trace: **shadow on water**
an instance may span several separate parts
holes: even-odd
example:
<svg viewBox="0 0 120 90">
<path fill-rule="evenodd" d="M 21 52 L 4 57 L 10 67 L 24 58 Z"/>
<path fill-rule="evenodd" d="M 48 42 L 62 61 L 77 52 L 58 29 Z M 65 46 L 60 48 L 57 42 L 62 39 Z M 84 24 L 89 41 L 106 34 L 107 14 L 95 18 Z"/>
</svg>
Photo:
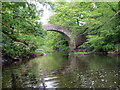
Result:
<svg viewBox="0 0 120 90">
<path fill-rule="evenodd" d="M 120 87 L 118 84 L 119 80 L 118 78 L 119 66 L 118 68 L 119 62 L 119 57 L 115 58 L 110 56 L 97 55 L 91 54 L 93 55 L 85 55 L 77 56 L 72 53 L 69 53 L 69 55 L 65 55 L 64 53 L 54 53 L 54 54 L 36 58 L 32 59 L 27 62 L 22 62 L 22 63 L 3 68 L 3 79 L 2 84 L 3 88 L 24 88 L 28 87 L 37 88 L 116 88 Z"/>
</svg>

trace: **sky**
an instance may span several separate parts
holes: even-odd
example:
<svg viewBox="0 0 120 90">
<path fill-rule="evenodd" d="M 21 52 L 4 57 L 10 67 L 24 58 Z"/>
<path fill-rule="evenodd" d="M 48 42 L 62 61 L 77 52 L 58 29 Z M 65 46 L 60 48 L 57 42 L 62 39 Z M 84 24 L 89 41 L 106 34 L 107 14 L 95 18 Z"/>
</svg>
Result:
<svg viewBox="0 0 120 90">
<path fill-rule="evenodd" d="M 31 3 L 35 4 L 37 6 L 37 10 L 39 10 L 43 9 L 44 11 L 43 10 L 43 15 L 40 20 L 37 21 L 42 22 L 43 25 L 48 24 L 48 20 L 50 16 L 54 14 L 53 11 L 47 9 L 51 7 L 47 6 L 48 7 L 44 6 L 38 2 L 32 1 Z M 51 0 L 53 1 L 55 0 Z"/>
<path fill-rule="evenodd" d="M 40 21 L 44 24 L 48 24 L 48 20 L 51 15 L 53 15 L 53 12 L 49 10 L 48 10 L 44 7 L 43 6 L 44 13 L 43 11 L 43 15 Z"/>
</svg>

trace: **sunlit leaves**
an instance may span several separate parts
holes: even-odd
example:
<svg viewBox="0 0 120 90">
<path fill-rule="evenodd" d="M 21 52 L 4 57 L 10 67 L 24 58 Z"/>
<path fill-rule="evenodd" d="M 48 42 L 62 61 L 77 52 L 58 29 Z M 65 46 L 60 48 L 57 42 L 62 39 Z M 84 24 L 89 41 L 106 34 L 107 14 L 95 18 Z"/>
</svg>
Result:
<svg viewBox="0 0 120 90">
<path fill-rule="evenodd" d="M 45 45 L 45 48 L 56 49 L 63 50 L 68 49 L 68 44 L 67 46 L 68 42 L 65 38 L 66 37 L 64 37 L 60 34 L 56 32 L 47 32 L 47 33 L 46 37 L 44 41 Z"/>
<path fill-rule="evenodd" d="M 117 12 L 119 9 L 120 8 L 117 2 L 81 2 L 55 2 L 54 5 L 54 10 L 55 14 L 50 17 L 50 21 L 48 21 L 52 24 L 56 24 L 61 25 L 68 26 L 70 25 L 75 27 L 71 30 L 71 34 L 73 35 L 80 34 L 78 33 L 82 34 L 82 33 L 87 35 L 87 42 L 82 45 L 85 49 L 85 46 L 87 49 L 92 47 L 92 50 L 100 50 L 107 51 L 116 49 L 114 48 L 117 43 L 120 43 L 120 39 L 119 41 L 120 36 L 119 17 L 117 14 Z"/>
<path fill-rule="evenodd" d="M 14 56 L 21 57 L 29 53 L 34 51 L 39 45 L 43 44 L 43 42 L 41 40 L 45 34 L 42 28 L 42 24 L 37 21 L 40 19 L 39 13 L 42 13 L 42 10 L 40 11 L 37 10 L 35 5 L 27 2 L 3 2 L 2 5 L 2 11 L 0 12 L 2 15 L 2 22 L 8 26 L 7 28 L 5 25 L 2 25 L 2 29 L 3 31 L 8 33 L 10 37 L 9 37 L 3 33 L 3 53 L 6 55 L 16 57 Z M 23 41 L 30 44 L 27 46 L 26 47 L 23 43 L 17 42 L 10 38 L 11 37 L 12 37 L 19 40 L 16 41 Z M 11 28 L 12 30 L 9 29 Z M 33 48 L 34 46 L 34 50 Z"/>
</svg>

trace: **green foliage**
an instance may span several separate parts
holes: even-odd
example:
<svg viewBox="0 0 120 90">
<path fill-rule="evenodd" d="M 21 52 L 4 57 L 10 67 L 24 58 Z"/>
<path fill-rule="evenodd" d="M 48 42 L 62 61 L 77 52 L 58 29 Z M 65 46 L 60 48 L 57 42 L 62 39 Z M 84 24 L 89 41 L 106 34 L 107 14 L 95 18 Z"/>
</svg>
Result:
<svg viewBox="0 0 120 90">
<path fill-rule="evenodd" d="M 92 50 L 110 51 L 114 50 L 119 49 L 120 39 L 120 23 L 119 18 L 120 20 L 120 15 L 119 11 L 120 7 L 118 2 L 113 3 L 111 2 L 101 2 L 103 3 L 95 2 L 56 2 L 52 3 L 42 3 L 45 4 L 50 4 L 55 14 L 50 17 L 49 22 L 49 23 L 54 24 L 56 24 L 66 26 L 74 26 L 74 28 L 70 30 L 72 36 L 74 36 L 77 34 L 85 34 L 87 38 L 87 42 L 77 48 L 83 49 Z M 45 50 L 47 49 L 53 51 L 52 49 L 58 50 L 62 50 L 69 49 L 68 41 L 61 34 L 53 32 L 47 32 L 42 29 L 42 24 L 37 21 L 41 19 L 40 18 L 43 12 L 43 10 L 37 10 L 35 5 L 27 2 L 2 2 L 2 11 L 0 12 L 2 16 L 2 22 L 0 22 L 2 25 L 2 36 L 3 55 L 5 55 L 15 57 L 24 57 L 25 55 L 35 51 L 36 49 L 41 48 Z"/>
<path fill-rule="evenodd" d="M 89 54 L 89 52 L 74 52 L 74 54 Z"/>
<path fill-rule="evenodd" d="M 84 17 L 87 17 L 88 20 L 87 14 L 88 16 L 89 14 L 89 9 L 90 11 L 93 4 L 92 2 L 90 3 L 83 2 L 79 3 L 70 2 L 72 3 L 64 2 L 56 2 L 52 4 L 54 4 L 54 5 L 53 9 L 55 13 L 55 14 L 50 17 L 49 22 L 49 23 L 54 24 L 66 26 L 73 26 L 75 27 L 71 30 L 70 28 L 71 34 L 73 36 L 78 33 L 83 33 L 86 28 L 84 27 L 81 26 L 84 25 L 84 24 L 86 20 L 84 20 Z M 64 46 L 67 46 L 63 44 L 63 39 L 61 38 L 61 41 L 60 38 L 60 37 L 56 37 L 56 40 L 60 40 L 60 41 L 55 42 L 58 43 L 62 43 L 60 44 L 55 44 L 61 49 L 66 48 L 68 48 Z M 55 47 L 54 45 L 53 47 Z M 90 22 L 90 19 L 89 20 Z"/>
<path fill-rule="evenodd" d="M 93 34 L 95 33 L 95 35 L 88 35 L 88 43 L 90 43 L 90 47 L 93 47 L 95 51 L 96 50 L 103 50 L 108 51 L 117 49 L 115 47 L 118 42 L 119 44 L 119 38 L 118 33 L 120 36 L 120 32 L 118 31 L 120 30 L 119 25 L 119 21 L 116 21 L 119 19 L 116 14 L 118 10 L 117 9 L 117 4 L 119 3 L 97 3 L 97 4 L 99 8 L 98 8 L 94 11 L 98 12 L 98 10 L 101 14 L 102 12 L 102 16 L 96 19 L 97 20 L 102 24 L 98 29 L 94 29 L 94 27 L 90 30 L 94 30 L 94 32 L 92 33 L 90 31 L 90 34 Z M 110 9 L 113 8 L 117 11 L 115 12 L 112 10 Z M 106 8 L 105 6 L 108 6 L 109 4 L 110 6 Z M 119 28 L 119 30 L 117 29 Z"/>
<path fill-rule="evenodd" d="M 119 18 L 120 20 L 119 12 L 118 12 L 120 8 L 119 3 L 120 2 L 114 2 L 116 3 L 110 2 L 101 2 L 103 3 L 97 2 L 76 2 L 78 3 L 74 2 L 55 2 L 54 5 L 54 10 L 55 14 L 50 17 L 50 21 L 48 21 L 52 24 L 55 24 L 69 26 L 74 26 L 74 27 L 71 31 L 71 35 L 73 35 L 73 36 L 79 33 L 80 34 L 86 34 L 87 40 L 83 45 L 79 46 L 79 48 L 82 48 L 90 50 L 106 51 L 115 50 L 116 48 L 116 44 L 119 44 L 120 42 L 119 37 L 120 39 L 120 23 Z"/>
<path fill-rule="evenodd" d="M 42 14 L 42 10 L 40 11 L 37 10 L 35 5 L 27 2 L 3 2 L 2 5 L 2 11 L 0 12 L 2 15 L 2 20 L 1 25 L 2 23 L 3 41 L 2 39 L 3 47 L 3 55 L 14 57 L 23 57 L 28 54 L 35 51 L 35 49 L 36 49 L 42 45 L 44 44 L 43 40 L 45 33 L 42 28 L 42 24 L 39 22 L 38 21 L 40 18 L 40 14 Z"/>
<path fill-rule="evenodd" d="M 60 50 L 65 50 L 69 48 L 68 45 L 68 41 L 64 38 L 66 37 L 64 37 L 60 34 L 56 32 L 47 32 L 47 34 L 45 40 L 45 46 L 44 47 L 49 50 L 49 49 Z"/>
</svg>

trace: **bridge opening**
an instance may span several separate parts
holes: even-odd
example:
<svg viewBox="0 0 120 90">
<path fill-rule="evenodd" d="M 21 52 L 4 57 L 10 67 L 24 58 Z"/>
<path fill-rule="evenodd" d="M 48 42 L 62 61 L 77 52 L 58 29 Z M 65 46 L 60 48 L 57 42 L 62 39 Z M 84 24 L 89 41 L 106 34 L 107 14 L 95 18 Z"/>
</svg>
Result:
<svg viewBox="0 0 120 90">
<path fill-rule="evenodd" d="M 51 49 L 60 51 L 58 50 L 65 50 L 69 49 L 69 42 L 67 37 L 63 34 L 59 32 L 60 33 L 52 31 L 47 31 L 46 39 L 45 46 L 50 48 Z"/>
</svg>

